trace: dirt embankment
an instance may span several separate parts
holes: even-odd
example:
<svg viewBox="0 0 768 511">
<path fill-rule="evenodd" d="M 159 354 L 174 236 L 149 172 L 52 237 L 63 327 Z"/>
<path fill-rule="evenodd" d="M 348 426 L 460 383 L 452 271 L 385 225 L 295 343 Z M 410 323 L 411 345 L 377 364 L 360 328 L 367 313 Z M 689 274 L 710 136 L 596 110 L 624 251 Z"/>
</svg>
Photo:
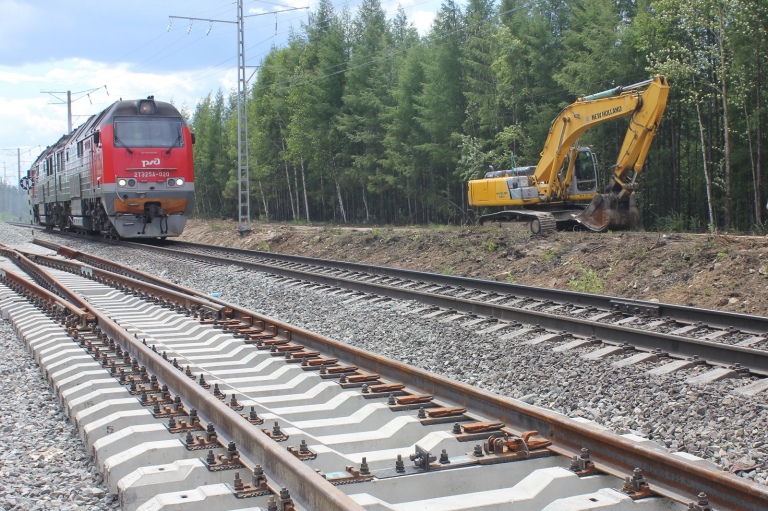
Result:
<svg viewBox="0 0 768 511">
<path fill-rule="evenodd" d="M 192 219 L 180 240 L 380 265 L 502 281 L 518 284 L 587 292 L 768 316 L 768 237 L 752 237 L 632 232 L 598 234 L 585 232 L 559 232 L 544 238 L 532 237 L 523 229 L 503 224 L 467 227 L 419 227 L 413 228 L 313 226 L 253 223 L 250 236 L 241 237 L 233 221 L 205 221 Z"/>
</svg>

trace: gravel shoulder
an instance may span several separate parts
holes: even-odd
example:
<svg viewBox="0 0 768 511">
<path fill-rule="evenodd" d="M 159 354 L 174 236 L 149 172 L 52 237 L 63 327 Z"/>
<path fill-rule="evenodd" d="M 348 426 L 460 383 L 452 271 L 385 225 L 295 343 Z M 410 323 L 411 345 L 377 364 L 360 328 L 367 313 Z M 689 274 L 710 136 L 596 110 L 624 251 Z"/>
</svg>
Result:
<svg viewBox="0 0 768 511">
<path fill-rule="evenodd" d="M 76 511 L 104 511 L 119 508 L 119 502 L 106 492 L 101 475 L 86 452 L 75 427 L 66 417 L 37 365 L 9 322 L 0 320 L 0 411 L 0 509 L 32 511 L 45 510 Z M 0 228 L 0 242 L 7 244 L 21 243 L 32 239 L 28 234 L 2 224 Z"/>
</svg>

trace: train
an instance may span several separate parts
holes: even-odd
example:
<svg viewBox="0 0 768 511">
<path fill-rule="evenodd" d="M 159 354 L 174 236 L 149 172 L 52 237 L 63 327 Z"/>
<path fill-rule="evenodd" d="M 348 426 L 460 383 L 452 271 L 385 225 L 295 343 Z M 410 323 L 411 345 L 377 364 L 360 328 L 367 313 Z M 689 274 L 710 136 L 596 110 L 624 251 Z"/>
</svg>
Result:
<svg viewBox="0 0 768 511">
<path fill-rule="evenodd" d="M 163 238 L 182 235 L 187 219 L 194 209 L 194 169 L 192 147 L 196 140 L 181 114 L 172 104 L 155 100 L 153 95 L 145 99 L 117 101 L 45 149 L 36 159 L 27 173 L 29 200 L 33 222 L 46 228 L 76 231 L 118 238 Z"/>
</svg>

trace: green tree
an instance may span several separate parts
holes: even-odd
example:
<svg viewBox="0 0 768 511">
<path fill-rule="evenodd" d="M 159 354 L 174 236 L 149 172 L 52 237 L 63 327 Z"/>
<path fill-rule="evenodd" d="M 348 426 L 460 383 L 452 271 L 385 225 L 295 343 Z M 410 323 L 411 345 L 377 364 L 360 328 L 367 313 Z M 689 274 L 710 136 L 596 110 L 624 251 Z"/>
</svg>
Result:
<svg viewBox="0 0 768 511">
<path fill-rule="evenodd" d="M 342 23 L 328 0 L 321 0 L 316 12 L 310 14 L 305 30 L 307 43 L 302 54 L 301 61 L 289 98 L 291 110 L 291 129 L 288 143 L 290 160 L 301 169 L 303 197 L 306 210 L 306 220 L 309 222 L 313 203 L 316 216 L 327 218 L 326 204 L 336 204 L 334 189 L 326 193 L 325 181 L 329 178 L 336 184 L 340 173 L 339 158 L 343 144 L 343 136 L 336 127 L 334 120 L 340 113 L 345 81 L 344 66 L 339 65 L 347 60 L 347 50 Z M 343 211 L 343 203 L 338 204 Z"/>
<path fill-rule="evenodd" d="M 363 206 L 365 219 L 370 220 L 372 215 L 367 193 L 381 195 L 390 190 L 392 185 L 392 176 L 386 173 L 383 165 L 385 151 L 383 142 L 386 132 L 382 116 L 391 102 L 391 90 L 393 83 L 392 61 L 386 57 L 393 42 L 385 14 L 378 0 L 364 0 L 360 6 L 351 27 L 350 62 L 347 70 L 342 110 L 336 121 L 337 129 L 347 137 L 346 153 L 350 158 L 346 172 L 347 186 L 351 188 L 353 197 L 358 197 Z"/>
<path fill-rule="evenodd" d="M 384 140 L 385 152 L 385 167 L 397 180 L 396 187 L 403 193 L 398 194 L 401 202 L 405 198 L 405 204 L 399 203 L 410 222 L 415 222 L 423 205 L 422 185 L 430 178 L 423 173 L 429 163 L 423 151 L 418 151 L 417 147 L 426 141 L 426 134 L 420 124 L 414 121 L 418 114 L 417 99 L 421 94 L 425 79 L 424 68 L 425 52 L 423 46 L 415 45 L 409 48 L 399 70 L 397 84 L 393 92 L 394 104 L 388 108 L 385 118 L 387 132 Z M 393 220 L 398 220 L 397 210 L 390 215 Z"/>
<path fill-rule="evenodd" d="M 302 41 L 292 40 L 288 47 L 271 51 L 262 62 L 258 78 L 249 101 L 249 142 L 252 182 L 251 189 L 261 195 L 260 202 L 266 216 L 277 219 L 296 219 L 298 215 L 292 176 L 289 168 L 287 142 L 289 135 L 289 121 L 291 116 L 288 93 L 303 46 Z"/>
<path fill-rule="evenodd" d="M 226 123 L 231 114 L 226 105 L 223 94 L 220 89 L 213 100 L 210 94 L 198 103 L 190 121 L 190 126 L 196 135 L 196 143 L 193 150 L 196 173 L 196 208 L 199 215 L 206 217 L 230 216 L 235 213 L 230 201 L 225 200 L 223 193 L 229 176 L 229 171 L 235 164 L 227 150 L 231 145 L 231 140 L 226 128 Z"/>
<path fill-rule="evenodd" d="M 422 189 L 427 203 L 421 222 L 439 221 L 454 216 L 455 201 L 450 200 L 453 194 L 463 192 L 465 184 L 455 181 L 455 172 L 460 153 L 455 134 L 461 133 L 466 105 L 462 89 L 462 70 L 459 58 L 462 41 L 462 22 L 459 7 L 451 0 L 446 0 L 437 14 L 427 39 L 426 52 L 429 56 L 424 65 L 425 80 L 422 92 L 418 98 L 418 120 L 426 135 L 426 142 L 415 147 L 423 153 L 428 165 L 426 169 L 428 178 Z"/>
</svg>

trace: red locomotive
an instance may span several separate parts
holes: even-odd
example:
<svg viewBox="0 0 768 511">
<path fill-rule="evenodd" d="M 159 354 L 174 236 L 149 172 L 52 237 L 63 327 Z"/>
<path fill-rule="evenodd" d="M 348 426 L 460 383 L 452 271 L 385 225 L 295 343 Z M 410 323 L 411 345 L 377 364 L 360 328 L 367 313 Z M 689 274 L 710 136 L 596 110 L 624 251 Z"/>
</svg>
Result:
<svg viewBox="0 0 768 511">
<path fill-rule="evenodd" d="M 179 237 L 194 206 L 194 180 L 192 147 L 194 138 L 179 112 L 173 105 L 150 98 L 116 102 L 47 148 L 34 162 L 28 174 L 33 184 L 30 200 L 34 222 L 45 227 L 81 231 L 125 238 Z"/>
</svg>

